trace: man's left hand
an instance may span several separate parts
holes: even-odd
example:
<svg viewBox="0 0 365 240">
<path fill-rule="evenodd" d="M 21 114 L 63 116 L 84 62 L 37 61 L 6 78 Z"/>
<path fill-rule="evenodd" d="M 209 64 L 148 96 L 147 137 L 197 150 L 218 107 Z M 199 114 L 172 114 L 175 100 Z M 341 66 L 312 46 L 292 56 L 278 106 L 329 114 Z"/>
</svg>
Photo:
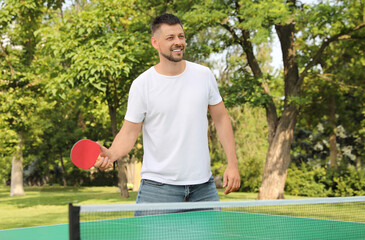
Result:
<svg viewBox="0 0 365 240">
<path fill-rule="evenodd" d="M 225 193 L 226 195 L 232 192 L 237 191 L 240 187 L 241 182 L 239 173 L 238 166 L 228 166 L 224 173 L 223 180 L 223 187 L 226 187 Z"/>
</svg>

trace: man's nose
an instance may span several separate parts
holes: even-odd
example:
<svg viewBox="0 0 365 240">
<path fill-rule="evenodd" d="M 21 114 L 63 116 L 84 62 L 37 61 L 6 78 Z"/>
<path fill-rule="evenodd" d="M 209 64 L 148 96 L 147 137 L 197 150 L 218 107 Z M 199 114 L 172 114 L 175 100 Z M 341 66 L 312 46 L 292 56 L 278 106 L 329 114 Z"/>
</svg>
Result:
<svg viewBox="0 0 365 240">
<path fill-rule="evenodd" d="M 185 39 L 176 38 L 174 42 L 174 46 L 175 45 L 181 46 L 185 44 Z"/>
</svg>

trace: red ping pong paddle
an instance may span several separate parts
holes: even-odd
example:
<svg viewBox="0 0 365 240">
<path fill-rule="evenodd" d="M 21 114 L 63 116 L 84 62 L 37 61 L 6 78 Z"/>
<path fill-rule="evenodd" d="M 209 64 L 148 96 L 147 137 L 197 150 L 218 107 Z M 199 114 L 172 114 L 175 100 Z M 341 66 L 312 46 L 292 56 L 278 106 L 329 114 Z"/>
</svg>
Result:
<svg viewBox="0 0 365 240">
<path fill-rule="evenodd" d="M 75 166 L 76 166 L 83 169 L 89 169 L 94 166 L 94 165 L 98 158 L 100 153 L 100 149 L 99 144 L 95 142 L 87 139 L 83 139 L 74 144 L 74 145 L 71 151 L 71 159 Z"/>
</svg>

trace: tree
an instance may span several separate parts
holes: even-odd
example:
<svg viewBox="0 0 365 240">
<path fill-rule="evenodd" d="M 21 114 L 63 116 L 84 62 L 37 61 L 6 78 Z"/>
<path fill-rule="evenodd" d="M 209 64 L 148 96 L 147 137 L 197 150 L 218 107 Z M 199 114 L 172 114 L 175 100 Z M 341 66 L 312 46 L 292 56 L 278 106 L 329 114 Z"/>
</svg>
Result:
<svg viewBox="0 0 365 240">
<path fill-rule="evenodd" d="M 276 199 L 284 197 L 284 187 L 287 170 L 291 161 L 290 152 L 295 127 L 300 109 L 300 100 L 303 82 L 310 71 L 318 64 L 321 57 L 330 44 L 340 40 L 346 36 L 352 36 L 365 27 L 362 18 L 361 7 L 352 6 L 345 10 L 342 5 L 349 5 L 349 1 L 337 1 L 333 3 L 321 3 L 312 7 L 302 4 L 298 1 L 292 0 L 286 2 L 274 1 L 213 1 L 197 2 L 192 11 L 185 14 L 184 17 L 188 25 L 187 29 L 198 31 L 208 30 L 215 26 L 226 31 L 219 31 L 220 35 L 216 37 L 223 48 L 239 46 L 246 58 L 246 65 L 242 66 L 242 70 L 246 73 L 240 83 L 245 90 L 242 94 L 247 94 L 249 98 L 253 98 L 252 93 L 259 93 L 256 99 L 253 103 L 262 105 L 266 110 L 268 126 L 268 138 L 269 146 L 261 185 L 258 199 Z M 278 109 L 276 100 L 270 91 L 270 77 L 264 74 L 255 54 L 255 47 L 258 43 L 265 42 L 271 36 L 273 27 L 280 41 L 283 60 L 283 91 L 284 99 L 282 105 L 282 109 Z M 319 35 L 315 33 L 311 35 L 315 41 L 311 42 L 299 41 L 301 34 L 306 31 L 305 24 L 312 26 L 321 23 L 322 19 L 326 19 L 327 28 Z M 304 56 L 298 55 L 297 44 L 312 45 L 313 49 Z M 349 15 L 357 16 L 356 20 Z M 245 95 L 241 100 L 245 101 Z"/>
<path fill-rule="evenodd" d="M 319 60 L 319 66 L 308 74 L 307 80 L 303 86 L 303 93 L 305 100 L 301 113 L 302 119 L 299 123 L 300 127 L 306 129 L 314 128 L 320 123 L 323 127 L 326 134 L 329 139 L 329 166 L 335 168 L 342 164 L 340 161 L 342 153 L 338 146 L 344 144 L 342 140 L 344 137 L 337 138 L 342 135 L 337 132 L 339 129 L 344 128 L 354 141 L 345 144 L 351 147 L 355 157 L 358 170 L 361 166 L 362 144 L 364 136 L 361 132 L 362 127 L 361 123 L 364 118 L 364 93 L 364 73 L 363 69 L 364 59 L 364 38 L 364 30 L 360 30 L 350 35 L 345 35 L 335 42 L 326 48 Z M 326 26 L 326 20 L 323 19 L 320 25 L 325 27 L 312 26 L 310 31 L 303 32 L 303 41 L 313 41 L 313 36 L 325 34 L 328 31 L 337 32 L 342 25 L 332 25 L 330 31 Z M 341 14 L 332 16 L 338 18 L 342 18 L 341 22 L 345 22 L 351 15 L 357 16 L 357 9 L 361 7 L 357 1 L 347 1 L 345 7 L 346 11 L 339 9 L 336 11 L 341 11 Z M 302 45 L 300 51 L 307 55 L 309 51 L 313 51 L 314 46 L 306 45 Z M 363 21 L 361 18 L 353 18 L 351 24 L 360 26 Z M 307 15 L 312 16 L 316 14 L 315 9 Z"/>
<path fill-rule="evenodd" d="M 56 58 L 61 59 L 64 67 L 60 75 L 56 76 L 53 81 L 59 83 L 53 88 L 58 91 L 66 87 L 79 88 L 91 95 L 97 95 L 107 104 L 111 123 L 111 133 L 114 137 L 118 131 L 118 109 L 126 106 L 127 97 L 130 85 L 135 78 L 151 64 L 152 55 L 147 33 L 148 29 L 144 22 L 144 17 L 132 7 L 134 1 L 127 1 L 106 0 L 102 1 L 91 1 L 83 6 L 82 11 L 69 10 L 58 23 L 56 29 L 52 26 L 43 29 L 41 34 L 43 38 L 44 50 L 51 54 Z M 118 160 L 118 166 L 121 179 L 121 193 L 123 197 L 128 197 L 127 182 L 124 164 L 125 160 Z M 61 90 L 58 94 L 64 94 Z M 125 109 L 120 111 L 125 112 Z"/>
<path fill-rule="evenodd" d="M 12 155 L 11 188 L 10 196 L 24 195 L 23 182 L 23 155 L 24 145 L 27 139 L 33 138 L 40 134 L 41 128 L 37 127 L 40 122 L 35 113 L 44 107 L 42 98 L 39 94 L 39 79 L 35 78 L 33 74 L 32 63 L 34 59 L 35 48 L 39 40 L 34 33 L 40 26 L 43 17 L 47 7 L 53 5 L 57 1 L 30 0 L 18 2 L 20 1 L 7 0 L 1 2 L 0 25 L 0 33 L 1 37 L 0 46 L 0 63 L 2 67 L 1 76 L 1 93 L 7 101 L 1 107 L 2 120 L 6 122 L 5 127 L 17 136 L 11 142 L 7 144 Z"/>
</svg>

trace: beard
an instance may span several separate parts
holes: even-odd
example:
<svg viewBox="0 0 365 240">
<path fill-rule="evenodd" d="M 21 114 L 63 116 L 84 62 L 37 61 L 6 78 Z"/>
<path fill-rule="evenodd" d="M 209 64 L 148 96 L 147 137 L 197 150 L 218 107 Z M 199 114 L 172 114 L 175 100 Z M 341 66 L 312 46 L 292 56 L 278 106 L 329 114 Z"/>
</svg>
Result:
<svg viewBox="0 0 365 240">
<path fill-rule="evenodd" d="M 170 61 L 174 62 L 178 62 L 182 61 L 184 55 L 184 51 L 182 51 L 181 56 L 174 57 L 173 55 L 173 51 L 171 49 L 170 54 L 165 54 L 167 53 L 160 52 L 161 55 Z"/>
</svg>

